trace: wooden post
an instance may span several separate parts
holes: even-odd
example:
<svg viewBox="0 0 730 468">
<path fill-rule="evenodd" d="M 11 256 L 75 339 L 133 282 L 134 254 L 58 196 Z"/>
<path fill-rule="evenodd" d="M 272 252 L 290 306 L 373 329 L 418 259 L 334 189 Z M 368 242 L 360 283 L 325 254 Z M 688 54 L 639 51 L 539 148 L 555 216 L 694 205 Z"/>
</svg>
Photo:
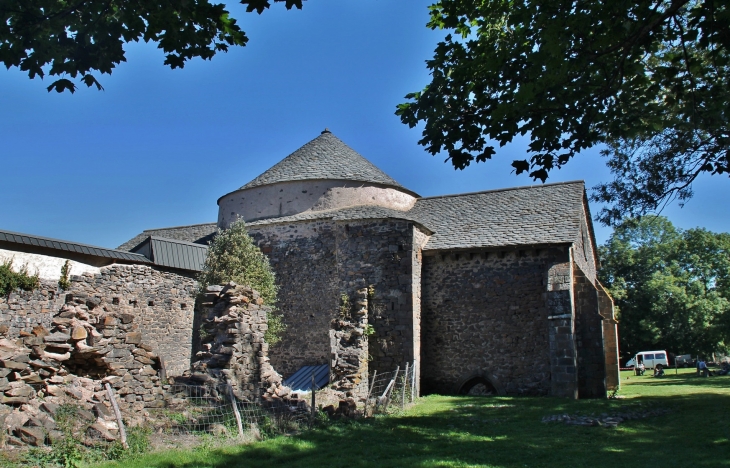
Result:
<svg viewBox="0 0 730 468">
<path fill-rule="evenodd" d="M 397 366 L 394 377 L 391 380 L 382 395 L 381 398 L 384 402 L 384 406 L 387 407 L 389 399 L 390 399 L 389 394 L 389 393 L 394 386 L 399 372 L 400 367 L 398 366 Z"/>
<path fill-rule="evenodd" d="M 403 410 L 405 407 L 406 395 L 406 391 L 408 384 L 408 378 L 409 364 L 407 361 L 405 371 L 403 378 L 402 391 L 402 399 L 401 406 Z"/>
<path fill-rule="evenodd" d="M 236 419 L 238 432 L 240 438 L 243 438 L 244 434 L 243 429 L 241 416 L 239 411 L 237 407 L 237 400 L 234 393 L 231 385 L 228 385 L 228 391 L 231 402 L 232 408 Z"/>
<path fill-rule="evenodd" d="M 167 377 L 166 369 L 166 365 L 163 356 L 159 356 L 160 367 L 159 376 L 161 381 L 163 385 L 165 385 L 169 383 Z"/>
<path fill-rule="evenodd" d="M 116 417 L 119 430 L 120 438 L 122 445 L 125 449 L 129 449 L 127 442 L 126 431 L 122 419 L 121 413 L 115 398 L 113 390 L 109 383 L 106 383 L 105 386 Z"/>
</svg>

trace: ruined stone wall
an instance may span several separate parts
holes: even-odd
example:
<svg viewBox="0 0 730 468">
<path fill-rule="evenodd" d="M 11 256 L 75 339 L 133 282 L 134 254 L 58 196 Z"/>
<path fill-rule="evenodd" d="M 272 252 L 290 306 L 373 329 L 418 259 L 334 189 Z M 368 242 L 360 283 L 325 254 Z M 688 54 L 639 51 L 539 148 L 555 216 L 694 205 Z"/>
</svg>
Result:
<svg viewBox="0 0 730 468">
<path fill-rule="evenodd" d="M 573 281 L 575 308 L 575 326 L 578 372 L 578 398 L 602 398 L 606 396 L 604 343 L 603 342 L 603 319 L 599 313 L 597 290 L 587 276 L 578 266 L 574 264 Z"/>
<path fill-rule="evenodd" d="M 61 291 L 55 282 L 42 282 L 41 288 L 30 292 L 24 291 L 11 293 L 8 297 L 0 297 L 0 327 L 7 326 L 7 337 L 16 338 L 23 332 L 29 333 L 38 324 L 50 329 L 53 314 L 64 304 L 66 295 L 84 295 L 107 312 L 131 314 L 145 335 L 145 340 L 153 345 L 155 351 L 165 360 L 169 375 L 180 375 L 190 364 L 196 282 L 192 278 L 176 273 L 157 270 L 149 266 L 127 265 L 112 265 L 101 268 L 98 274 L 86 274 L 71 277 L 71 287 L 66 291 Z"/>
<path fill-rule="evenodd" d="M 473 377 L 480 376 L 487 378 L 498 391 L 510 394 L 543 395 L 551 392 L 551 344 L 549 338 L 549 316 L 554 316 L 564 305 L 570 313 L 569 288 L 558 287 L 564 281 L 570 282 L 570 271 L 565 275 L 560 275 L 560 267 L 568 261 L 567 248 L 516 251 L 447 253 L 425 256 L 423 264 L 422 343 L 421 385 L 424 392 L 456 393 L 460 385 Z M 551 297 L 556 291 L 560 297 Z"/>
<path fill-rule="evenodd" d="M 369 342 L 369 352 L 372 358 L 369 364 L 370 371 L 384 372 L 393 370 L 398 366 L 404 367 L 406 362 L 411 362 L 419 356 L 414 354 L 416 347 L 418 324 L 414 324 L 413 286 L 415 281 L 413 269 L 414 223 L 391 219 L 338 223 L 338 274 L 341 291 L 352 291 L 371 284 L 374 288 L 368 320 L 375 330 Z"/>
</svg>

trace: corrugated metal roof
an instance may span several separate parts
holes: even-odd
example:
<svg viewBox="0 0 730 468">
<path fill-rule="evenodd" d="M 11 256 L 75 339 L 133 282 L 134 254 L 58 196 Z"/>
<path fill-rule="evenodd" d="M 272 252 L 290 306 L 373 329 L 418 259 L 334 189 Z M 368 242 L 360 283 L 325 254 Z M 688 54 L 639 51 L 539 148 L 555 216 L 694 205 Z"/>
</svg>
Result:
<svg viewBox="0 0 730 468">
<path fill-rule="evenodd" d="M 133 262 L 138 263 L 150 263 L 149 260 L 142 255 L 134 253 L 77 243 L 38 236 L 8 231 L 0 230 L 0 242 L 5 242 L 14 244 L 31 246 L 40 248 L 56 250 L 63 252 L 77 253 L 92 256 Z"/>
<path fill-rule="evenodd" d="M 172 239 L 154 236 L 149 236 L 148 239 L 134 249 L 135 252 L 139 252 L 148 255 L 150 260 L 156 265 L 179 269 L 194 271 L 200 271 L 204 264 L 207 254 L 208 248 L 203 245 Z"/>
<path fill-rule="evenodd" d="M 316 389 L 321 389 L 329 383 L 329 365 L 325 364 L 324 365 L 312 366 L 305 366 L 300 369 L 291 376 L 284 380 L 283 384 L 288 387 L 297 392 L 304 392 L 311 391 L 312 383 L 312 374 L 314 373 Z"/>
</svg>

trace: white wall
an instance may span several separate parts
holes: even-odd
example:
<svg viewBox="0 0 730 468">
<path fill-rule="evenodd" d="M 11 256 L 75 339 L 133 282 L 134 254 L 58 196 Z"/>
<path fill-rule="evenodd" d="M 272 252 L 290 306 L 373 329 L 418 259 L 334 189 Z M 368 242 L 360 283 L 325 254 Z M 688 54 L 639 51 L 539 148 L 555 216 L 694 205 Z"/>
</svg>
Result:
<svg viewBox="0 0 730 468">
<path fill-rule="evenodd" d="M 380 206 L 401 211 L 407 211 L 415 204 L 416 198 L 409 194 L 396 189 L 356 182 L 329 180 L 305 180 L 279 183 L 235 191 L 224 196 L 218 201 L 219 209 L 218 226 L 226 229 L 229 224 L 240 216 L 246 221 L 293 215 L 307 211 L 318 211 L 355 206 L 370 205 Z"/>
<path fill-rule="evenodd" d="M 30 275 L 37 273 L 41 279 L 57 281 L 60 277 L 62 267 L 67 259 L 38 254 L 27 253 L 0 249 L 0 262 L 13 261 L 12 267 L 14 271 L 19 271 L 25 264 Z M 80 275 L 86 272 L 95 273 L 99 272 L 100 268 L 74 261 L 70 261 L 71 270 L 69 275 Z"/>
</svg>

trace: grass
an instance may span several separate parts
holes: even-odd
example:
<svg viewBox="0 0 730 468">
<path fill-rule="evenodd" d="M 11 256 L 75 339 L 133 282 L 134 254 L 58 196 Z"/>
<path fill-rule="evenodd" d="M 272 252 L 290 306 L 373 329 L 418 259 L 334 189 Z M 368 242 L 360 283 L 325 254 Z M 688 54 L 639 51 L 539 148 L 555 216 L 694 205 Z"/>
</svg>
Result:
<svg viewBox="0 0 730 468">
<path fill-rule="evenodd" d="M 196 449 L 152 453 L 133 460 L 104 464 L 103 467 L 187 468 L 260 467 L 399 467 L 408 466 L 431 467 L 663 467 L 730 467 L 730 377 L 697 378 L 692 370 L 670 371 L 664 378 L 656 379 L 648 375 L 638 377 L 622 371 L 621 399 L 572 401 L 554 398 L 512 397 L 460 397 L 428 396 L 402 414 L 346 424 L 339 424 L 289 437 L 278 437 L 263 442 L 215 449 L 204 446 Z M 563 413 L 588 415 L 642 409 L 663 408 L 671 410 L 669 414 L 625 422 L 616 428 L 571 426 L 560 423 L 541 423 L 543 416 Z"/>
</svg>

